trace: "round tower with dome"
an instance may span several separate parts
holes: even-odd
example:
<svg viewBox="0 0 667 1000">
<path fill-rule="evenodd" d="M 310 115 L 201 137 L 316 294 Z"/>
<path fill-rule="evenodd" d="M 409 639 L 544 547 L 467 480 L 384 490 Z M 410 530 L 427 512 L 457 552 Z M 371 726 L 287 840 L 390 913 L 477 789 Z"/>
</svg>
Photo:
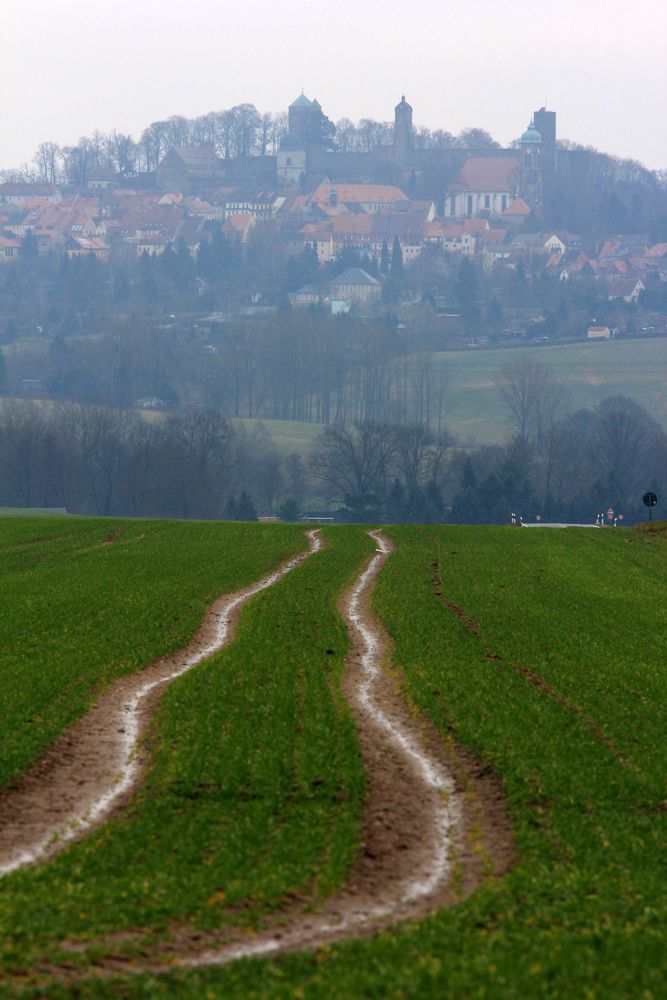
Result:
<svg viewBox="0 0 667 1000">
<path fill-rule="evenodd" d="M 532 119 L 525 131 L 520 138 L 521 160 L 520 195 L 534 212 L 542 204 L 543 192 L 542 163 L 542 137 Z"/>
</svg>

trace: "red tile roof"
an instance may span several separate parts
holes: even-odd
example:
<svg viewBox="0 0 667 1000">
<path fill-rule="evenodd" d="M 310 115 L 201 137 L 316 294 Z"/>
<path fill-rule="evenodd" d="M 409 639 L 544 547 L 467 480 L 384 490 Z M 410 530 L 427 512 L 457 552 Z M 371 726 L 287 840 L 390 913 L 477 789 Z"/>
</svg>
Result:
<svg viewBox="0 0 667 1000">
<path fill-rule="evenodd" d="M 387 203 L 387 204 L 410 200 L 398 187 L 388 185 L 344 184 L 329 184 L 320 184 L 310 198 L 311 203 L 320 204 L 329 204 L 332 189 L 336 192 L 338 203 Z"/>
<path fill-rule="evenodd" d="M 463 166 L 456 179 L 450 186 L 450 192 L 513 192 L 517 185 L 521 164 L 520 157 L 470 157 Z"/>
<path fill-rule="evenodd" d="M 530 214 L 531 210 L 525 201 L 521 197 L 517 197 L 508 207 L 502 215 L 515 216 L 526 216 Z"/>
</svg>

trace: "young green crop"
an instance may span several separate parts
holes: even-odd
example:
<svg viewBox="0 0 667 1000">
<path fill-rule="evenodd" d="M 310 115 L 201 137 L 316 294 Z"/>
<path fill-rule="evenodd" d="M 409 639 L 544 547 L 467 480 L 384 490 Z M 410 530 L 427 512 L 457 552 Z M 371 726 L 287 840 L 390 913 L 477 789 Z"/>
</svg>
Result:
<svg viewBox="0 0 667 1000">
<path fill-rule="evenodd" d="M 250 928 L 294 893 L 306 899 L 328 894 L 344 879 L 355 853 L 364 783 L 363 769 L 351 715 L 339 689 L 348 636 L 336 608 L 337 597 L 353 579 L 375 546 L 359 529 L 343 528 L 327 531 L 328 546 L 269 589 L 254 597 L 243 611 L 233 644 L 169 685 L 152 728 L 153 765 L 129 808 L 94 834 L 38 869 L 24 869 L 0 881 L 0 961 L 5 970 L 32 964 L 46 956 L 73 961 L 71 952 L 59 952 L 58 942 L 72 938 L 104 943 L 106 933 L 133 930 L 138 938 L 113 946 L 131 952 L 145 940 L 187 925 L 193 932 L 232 923 Z"/>
<path fill-rule="evenodd" d="M 110 681 L 184 645 L 193 633 L 207 605 L 217 596 L 246 585 L 306 546 L 303 531 L 295 526 L 57 518 L 0 519 L 0 583 L 3 605 L 0 621 L 0 787 L 25 769 L 61 731 L 83 713 L 95 697 Z"/>
<path fill-rule="evenodd" d="M 376 603 L 395 641 L 395 661 L 402 667 L 410 694 L 447 737 L 454 736 L 501 776 L 515 823 L 516 866 L 506 878 L 488 881 L 461 905 L 377 936 L 271 961 L 239 962 L 225 968 L 177 972 L 164 977 L 88 982 L 79 997 L 258 998 L 483 998 L 491 1000 L 587 998 L 661 1000 L 667 993 L 665 930 L 667 923 L 667 764 L 664 758 L 667 647 L 665 546 L 626 531 L 527 531 L 485 528 L 391 528 L 398 549 L 377 582 Z M 70 995 L 65 988 L 48 993 L 53 1000 Z"/>
</svg>

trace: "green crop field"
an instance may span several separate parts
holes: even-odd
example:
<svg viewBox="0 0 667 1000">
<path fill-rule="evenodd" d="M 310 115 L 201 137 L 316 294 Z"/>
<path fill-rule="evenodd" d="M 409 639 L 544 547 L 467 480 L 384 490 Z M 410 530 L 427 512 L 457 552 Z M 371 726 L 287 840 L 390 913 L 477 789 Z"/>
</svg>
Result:
<svg viewBox="0 0 667 1000">
<path fill-rule="evenodd" d="M 295 452 L 304 455 L 312 449 L 315 440 L 325 427 L 318 423 L 283 420 L 265 419 L 260 421 L 252 419 L 241 418 L 234 421 L 236 425 L 251 431 L 260 423 L 267 429 L 278 449 L 285 455 Z"/>
<path fill-rule="evenodd" d="M 462 903 L 376 935 L 274 959 L 238 961 L 220 968 L 77 979 L 89 957 L 61 946 L 64 939 L 90 945 L 92 958 L 112 951 L 119 963 L 137 961 L 147 941 L 159 947 L 177 927 L 201 931 L 230 924 L 250 928 L 295 896 L 314 903 L 342 885 L 357 846 L 364 782 L 357 741 L 339 686 L 348 639 L 335 602 L 375 548 L 361 528 L 326 528 L 327 547 L 247 605 L 234 644 L 171 685 L 152 724 L 153 765 L 132 805 L 92 835 L 40 868 L 22 870 L 0 881 L 0 995 L 56 999 L 69 997 L 270 998 L 618 998 L 659 1000 L 667 994 L 667 766 L 664 755 L 667 708 L 667 530 L 610 531 L 408 526 L 386 530 L 398 546 L 377 581 L 373 607 L 386 624 L 409 701 L 432 721 L 446 742 L 470 748 L 482 768 L 498 775 L 512 815 L 515 858 L 509 875 L 488 879 Z M 275 526 L 236 526 L 238 541 L 219 525 L 165 525 L 157 531 L 188 530 L 226 539 L 229 556 L 246 531 L 273 532 Z M 30 530 L 19 520 L 3 524 L 3 553 L 27 553 Z M 54 566 L 71 558 L 74 536 L 55 537 L 65 521 L 52 522 L 48 546 Z M 263 554 L 264 566 L 304 545 L 296 528 Z M 158 644 L 159 619 L 146 614 L 146 633 Z M 81 650 L 91 648 L 91 634 L 80 632 Z M 130 534 L 144 525 L 118 521 Z M 22 568 L 24 593 L 31 568 Z M 57 576 L 40 584 L 55 588 Z"/>
<path fill-rule="evenodd" d="M 251 582 L 306 545 L 302 532 L 296 527 L 174 522 L 26 517 L 0 520 L 0 582 L 3 602 L 0 630 L 2 682 L 0 689 L 0 787 L 22 771 L 65 726 L 75 720 L 110 681 L 184 644 L 214 597 Z"/>
<path fill-rule="evenodd" d="M 501 442 L 510 432 L 508 416 L 494 383 L 504 366 L 523 358 L 530 358 L 546 366 L 563 385 L 572 408 L 593 408 L 607 396 L 621 394 L 637 400 L 663 427 L 667 428 L 667 338 L 639 340 L 616 340 L 603 342 L 568 344 L 506 350 L 471 350 L 464 352 L 449 352 L 436 355 L 435 362 L 445 368 L 450 377 L 445 407 L 445 421 L 450 430 L 465 443 L 472 441 L 482 444 Z"/>
</svg>

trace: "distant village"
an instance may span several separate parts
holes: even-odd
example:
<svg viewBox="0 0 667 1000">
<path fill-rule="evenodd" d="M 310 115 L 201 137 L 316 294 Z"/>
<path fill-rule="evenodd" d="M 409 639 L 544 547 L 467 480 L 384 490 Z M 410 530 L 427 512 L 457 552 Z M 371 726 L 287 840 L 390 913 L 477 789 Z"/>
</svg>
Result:
<svg viewBox="0 0 667 1000">
<path fill-rule="evenodd" d="M 0 184 L 0 263 L 18 258 L 29 240 L 38 258 L 94 258 L 128 265 L 164 254 L 167 249 L 185 246 L 194 260 L 219 233 L 242 249 L 260 226 L 290 256 L 308 252 L 323 266 L 357 253 L 360 266 L 344 267 L 321 283 L 314 281 L 288 291 L 292 307 L 318 306 L 334 312 L 371 310 L 382 302 L 384 280 L 389 274 L 411 268 L 426 252 L 440 251 L 451 257 L 470 258 L 489 275 L 522 270 L 524 274 L 547 274 L 565 283 L 584 277 L 594 280 L 610 299 L 636 304 L 649 282 L 667 283 L 667 242 L 652 241 L 648 233 L 623 231 L 590 236 L 550 224 L 552 197 L 561 185 L 591 184 L 590 154 L 560 147 L 556 139 L 556 113 L 542 108 L 534 112 L 516 144 L 510 148 L 420 147 L 415 141 L 412 109 L 404 96 L 395 107 L 392 139 L 367 152 L 336 150 L 330 140 L 330 125 L 318 102 L 300 94 L 288 109 L 286 130 L 274 154 L 221 158 L 211 145 L 174 146 L 163 155 L 154 171 L 128 176 L 102 165 L 88 171 L 80 186 L 11 181 Z"/>
</svg>

